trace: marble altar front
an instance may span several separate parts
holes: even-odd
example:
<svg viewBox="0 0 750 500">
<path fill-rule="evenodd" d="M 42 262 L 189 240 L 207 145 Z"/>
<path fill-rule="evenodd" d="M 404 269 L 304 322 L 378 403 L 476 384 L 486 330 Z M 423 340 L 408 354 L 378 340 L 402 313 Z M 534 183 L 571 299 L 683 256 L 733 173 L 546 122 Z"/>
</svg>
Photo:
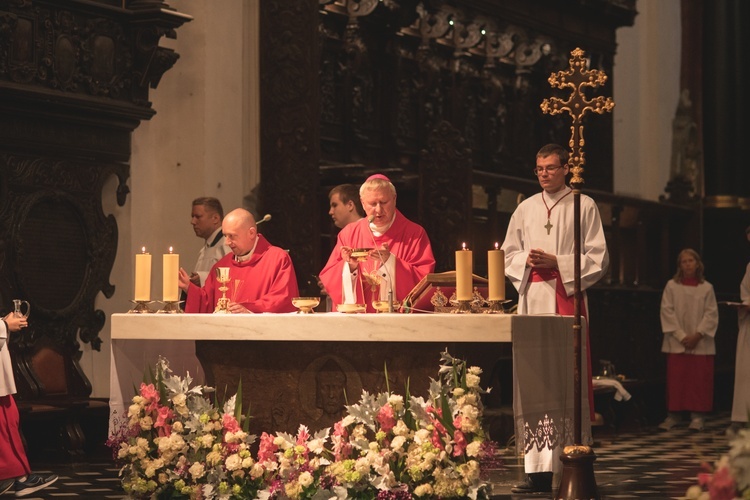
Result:
<svg viewBox="0 0 750 500">
<path fill-rule="evenodd" d="M 412 395 L 426 395 L 430 377 L 436 378 L 441 351 L 447 349 L 452 354 L 484 369 L 483 386 L 492 385 L 491 376 L 499 358 L 510 359 L 512 337 L 532 331 L 565 336 L 572 330 L 572 318 L 556 316 L 421 314 L 326 314 L 197 315 L 191 314 L 116 314 L 112 316 L 111 426 L 116 427 L 126 413 L 128 403 L 148 366 L 153 366 L 159 355 L 166 357 L 177 374 L 189 371 L 194 378 L 216 388 L 220 398 L 234 394 L 241 379 L 244 403 L 250 403 L 251 432 L 295 431 L 299 424 L 306 424 L 312 429 L 329 426 L 341 417 L 344 404 L 357 402 L 363 389 L 372 393 L 387 389 L 403 395 L 407 382 Z"/>
</svg>

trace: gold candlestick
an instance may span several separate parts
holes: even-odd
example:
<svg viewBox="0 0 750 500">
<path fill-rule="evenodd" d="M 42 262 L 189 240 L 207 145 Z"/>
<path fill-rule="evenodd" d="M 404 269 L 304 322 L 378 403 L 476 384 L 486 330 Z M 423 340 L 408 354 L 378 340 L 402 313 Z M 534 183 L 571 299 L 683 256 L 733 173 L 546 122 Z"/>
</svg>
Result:
<svg viewBox="0 0 750 500">
<path fill-rule="evenodd" d="M 222 293 L 222 297 L 218 299 L 214 314 L 229 314 L 228 307 L 229 299 L 225 296 L 228 289 L 227 284 L 229 281 L 229 267 L 218 267 L 216 270 L 216 279 L 222 285 L 218 288 Z"/>
<path fill-rule="evenodd" d="M 155 313 L 149 306 L 153 301 L 147 300 L 131 300 L 131 302 L 136 305 L 132 309 L 127 312 L 130 313 L 136 313 L 140 314 L 149 313 Z"/>
</svg>

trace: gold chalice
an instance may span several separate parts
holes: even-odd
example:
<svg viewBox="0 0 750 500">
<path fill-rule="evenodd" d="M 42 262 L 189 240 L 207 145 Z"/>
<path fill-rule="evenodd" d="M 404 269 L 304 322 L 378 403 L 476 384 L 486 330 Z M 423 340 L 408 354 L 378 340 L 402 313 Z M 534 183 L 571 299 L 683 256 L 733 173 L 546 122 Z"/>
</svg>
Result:
<svg viewBox="0 0 750 500">
<path fill-rule="evenodd" d="M 222 297 L 217 300 L 217 304 L 214 313 L 225 314 L 229 313 L 228 307 L 229 299 L 225 296 L 228 289 L 227 284 L 230 280 L 229 275 L 229 267 L 216 267 L 216 279 L 220 284 L 219 291 L 222 291 Z"/>
<path fill-rule="evenodd" d="M 297 313 L 300 314 L 309 314 L 314 312 L 313 309 L 319 305 L 320 301 L 320 297 L 296 297 L 292 299 L 292 303 L 295 307 L 299 309 Z"/>
</svg>

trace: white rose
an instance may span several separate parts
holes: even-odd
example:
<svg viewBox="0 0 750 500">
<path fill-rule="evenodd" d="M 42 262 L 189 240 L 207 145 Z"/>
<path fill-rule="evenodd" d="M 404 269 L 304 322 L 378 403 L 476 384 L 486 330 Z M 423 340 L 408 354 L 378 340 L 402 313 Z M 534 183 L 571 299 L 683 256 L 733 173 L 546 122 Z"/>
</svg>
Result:
<svg viewBox="0 0 750 500">
<path fill-rule="evenodd" d="M 300 473 L 298 480 L 299 484 L 304 488 L 308 487 L 309 486 L 313 483 L 313 476 L 307 471 Z"/>
<path fill-rule="evenodd" d="M 204 467 L 201 463 L 197 462 L 191 465 L 188 471 L 194 479 L 198 479 L 202 477 L 204 475 L 205 471 Z"/>
<path fill-rule="evenodd" d="M 406 441 L 405 437 L 400 435 L 396 435 L 393 439 L 391 443 L 391 449 L 398 451 L 402 448 Z"/>
<path fill-rule="evenodd" d="M 232 471 L 239 469 L 242 465 L 242 461 L 238 454 L 231 454 L 225 461 L 225 465 L 227 470 Z"/>
<path fill-rule="evenodd" d="M 466 384 L 468 388 L 470 388 L 475 389 L 479 387 L 480 381 L 480 377 L 477 375 L 470 373 L 466 375 Z"/>
<path fill-rule="evenodd" d="M 466 455 L 470 457 L 478 457 L 481 451 L 481 442 L 479 441 L 473 441 L 467 445 L 466 448 Z"/>
<path fill-rule="evenodd" d="M 396 411 L 400 411 L 404 406 L 403 396 L 399 395 L 390 395 L 388 399 L 388 402 L 392 408 Z"/>
</svg>

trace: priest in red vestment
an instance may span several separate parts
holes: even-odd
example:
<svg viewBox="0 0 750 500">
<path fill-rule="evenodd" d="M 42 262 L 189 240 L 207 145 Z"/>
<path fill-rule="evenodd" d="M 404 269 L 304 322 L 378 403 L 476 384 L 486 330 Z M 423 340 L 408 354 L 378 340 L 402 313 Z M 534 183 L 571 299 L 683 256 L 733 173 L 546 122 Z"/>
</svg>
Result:
<svg viewBox="0 0 750 500">
<path fill-rule="evenodd" d="M 368 178 L 360 188 L 360 198 L 367 217 L 344 227 L 339 233 L 336 245 L 319 277 L 334 304 L 365 304 L 368 312 L 374 312 L 373 300 L 387 300 L 390 292 L 394 301 L 401 301 L 426 274 L 433 272 L 435 263 L 428 236 L 422 227 L 404 217 L 396 208 L 396 190 L 388 178 L 380 173 Z M 362 250 L 353 255 L 353 250 Z M 366 254 L 359 259 L 357 254 Z"/>
<path fill-rule="evenodd" d="M 189 276 L 183 268 L 179 272 L 179 287 L 187 293 L 185 313 L 213 313 L 219 300 L 222 296 L 216 276 L 216 268 L 221 267 L 229 267 L 229 280 L 227 284 L 228 312 L 235 313 L 292 312 L 296 310 L 292 303 L 292 298 L 298 296 L 298 287 L 294 268 L 288 253 L 281 248 L 271 245 L 262 235 L 258 234 L 255 220 L 251 213 L 243 209 L 236 209 L 226 215 L 222 223 L 222 229 L 226 242 L 232 252 L 225 256 L 214 265 L 202 288 L 190 282 Z"/>
</svg>

